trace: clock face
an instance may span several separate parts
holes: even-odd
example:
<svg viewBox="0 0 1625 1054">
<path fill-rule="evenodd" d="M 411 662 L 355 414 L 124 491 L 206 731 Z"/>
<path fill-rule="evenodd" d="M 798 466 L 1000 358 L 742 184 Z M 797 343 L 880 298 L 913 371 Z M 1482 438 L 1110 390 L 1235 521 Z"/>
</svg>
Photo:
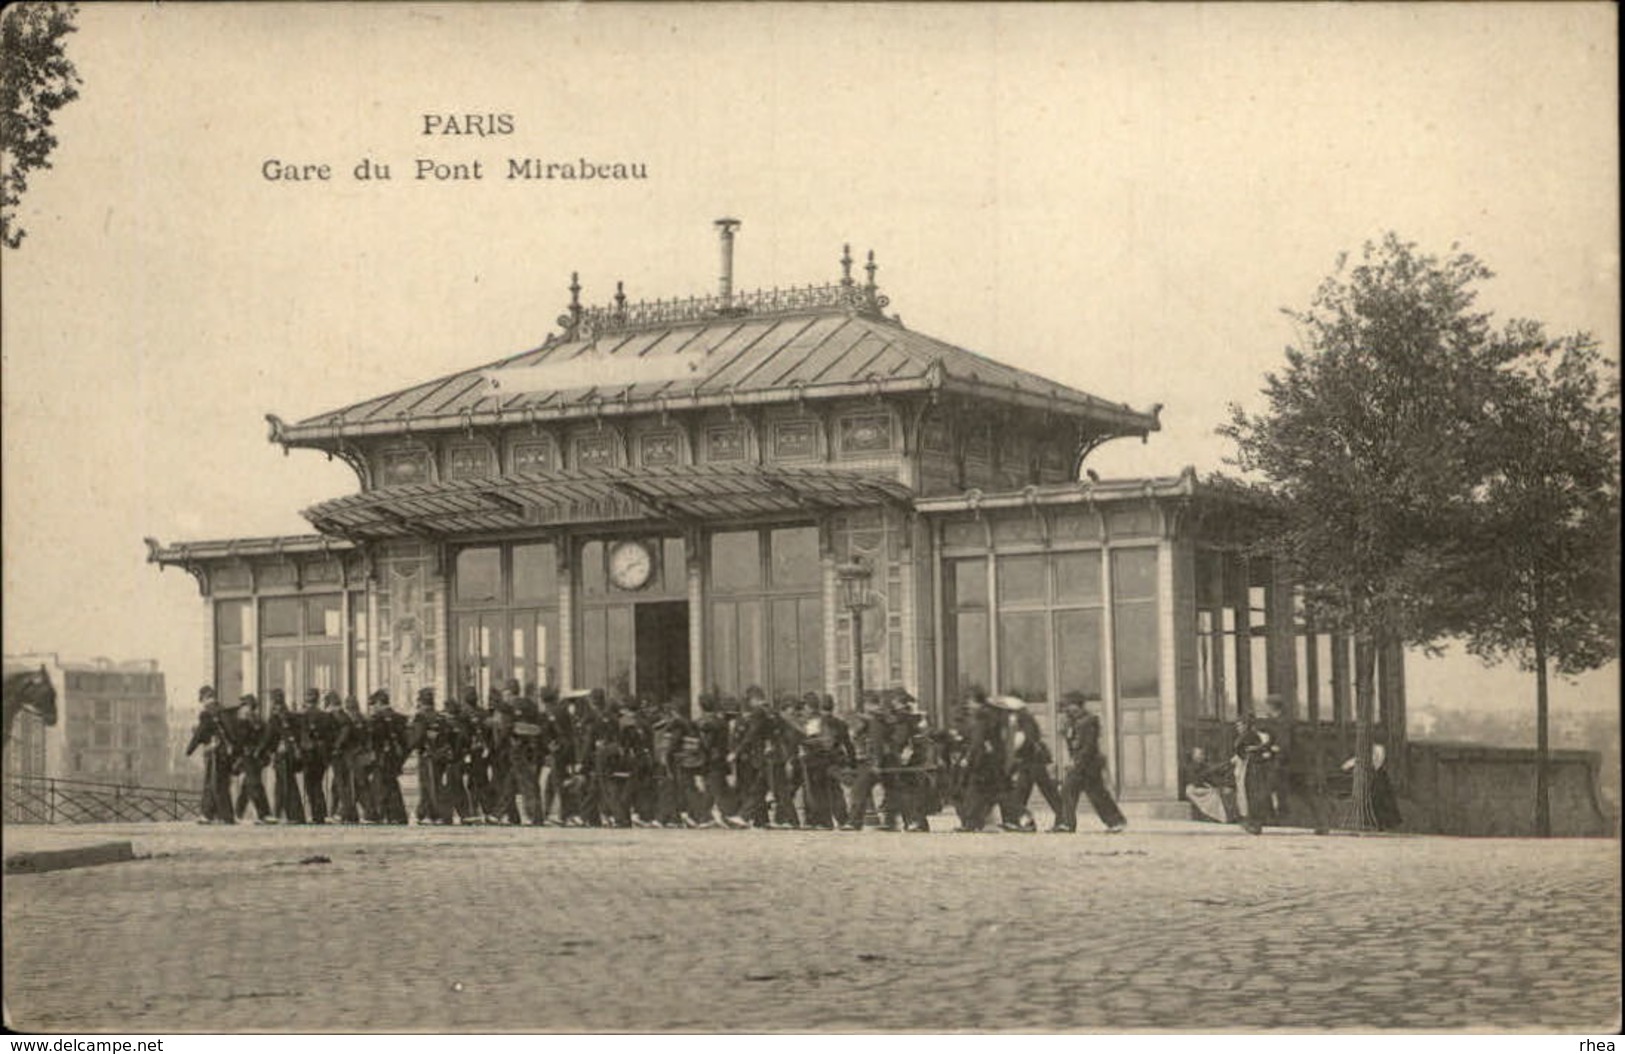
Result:
<svg viewBox="0 0 1625 1054">
<path fill-rule="evenodd" d="M 653 570 L 653 558 L 649 549 L 641 542 L 630 541 L 618 543 L 609 553 L 609 573 L 611 581 L 619 588 L 625 590 L 639 590 L 649 583 Z"/>
</svg>

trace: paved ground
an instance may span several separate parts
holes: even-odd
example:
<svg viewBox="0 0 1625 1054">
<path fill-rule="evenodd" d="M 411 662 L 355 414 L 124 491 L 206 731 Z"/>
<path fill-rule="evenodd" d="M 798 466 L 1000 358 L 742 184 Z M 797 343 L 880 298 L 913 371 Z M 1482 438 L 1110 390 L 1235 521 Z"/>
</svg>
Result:
<svg viewBox="0 0 1625 1054">
<path fill-rule="evenodd" d="M 1232 828 L 1141 820 L 1125 835 L 994 835 L 460 828 L 205 828 L 187 824 L 4 830 L 5 853 L 130 837 L 147 860 L 4 880 L 4 994 L 16 1028 L 46 1031 L 525 1031 L 1396 1030 L 1613 1032 L 1620 1021 L 1620 844 L 1613 841 L 1522 841 L 1272 832 L 1254 839 Z"/>
</svg>

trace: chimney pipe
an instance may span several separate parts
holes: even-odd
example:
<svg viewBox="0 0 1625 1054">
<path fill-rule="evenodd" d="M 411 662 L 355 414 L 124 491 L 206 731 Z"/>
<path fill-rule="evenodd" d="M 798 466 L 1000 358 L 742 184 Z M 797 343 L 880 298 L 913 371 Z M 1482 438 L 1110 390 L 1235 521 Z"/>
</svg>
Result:
<svg viewBox="0 0 1625 1054">
<path fill-rule="evenodd" d="M 734 232 L 740 227 L 741 221 L 730 218 L 722 218 L 714 221 L 720 235 L 721 263 L 721 271 L 719 281 L 719 295 L 724 309 L 732 306 L 733 253 Z"/>
</svg>

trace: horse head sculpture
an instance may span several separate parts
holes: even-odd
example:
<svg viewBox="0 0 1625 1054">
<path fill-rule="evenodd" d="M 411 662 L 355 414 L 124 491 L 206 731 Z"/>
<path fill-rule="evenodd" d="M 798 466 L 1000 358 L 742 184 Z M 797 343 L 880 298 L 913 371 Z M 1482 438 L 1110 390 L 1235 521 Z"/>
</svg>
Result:
<svg viewBox="0 0 1625 1054">
<path fill-rule="evenodd" d="M 56 691 L 44 666 L 35 670 L 22 671 L 6 677 L 3 683 L 4 736 L 6 742 L 10 741 L 13 725 L 17 714 L 25 709 L 39 716 L 46 726 L 54 726 L 57 722 Z"/>
</svg>

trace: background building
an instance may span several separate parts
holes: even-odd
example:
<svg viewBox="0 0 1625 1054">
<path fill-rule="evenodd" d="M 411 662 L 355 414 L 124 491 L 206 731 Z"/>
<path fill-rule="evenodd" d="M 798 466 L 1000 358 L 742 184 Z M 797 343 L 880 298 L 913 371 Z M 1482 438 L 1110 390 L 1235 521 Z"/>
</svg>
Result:
<svg viewBox="0 0 1625 1054">
<path fill-rule="evenodd" d="M 170 779 L 169 727 L 165 678 L 154 659 L 120 662 L 100 657 L 84 661 L 62 660 L 54 653 L 5 656 L 5 671 L 44 666 L 58 692 L 58 724 L 46 730 L 32 714 L 20 714 L 6 756 L 6 776 L 35 776 L 158 787 L 167 785 Z"/>
</svg>

